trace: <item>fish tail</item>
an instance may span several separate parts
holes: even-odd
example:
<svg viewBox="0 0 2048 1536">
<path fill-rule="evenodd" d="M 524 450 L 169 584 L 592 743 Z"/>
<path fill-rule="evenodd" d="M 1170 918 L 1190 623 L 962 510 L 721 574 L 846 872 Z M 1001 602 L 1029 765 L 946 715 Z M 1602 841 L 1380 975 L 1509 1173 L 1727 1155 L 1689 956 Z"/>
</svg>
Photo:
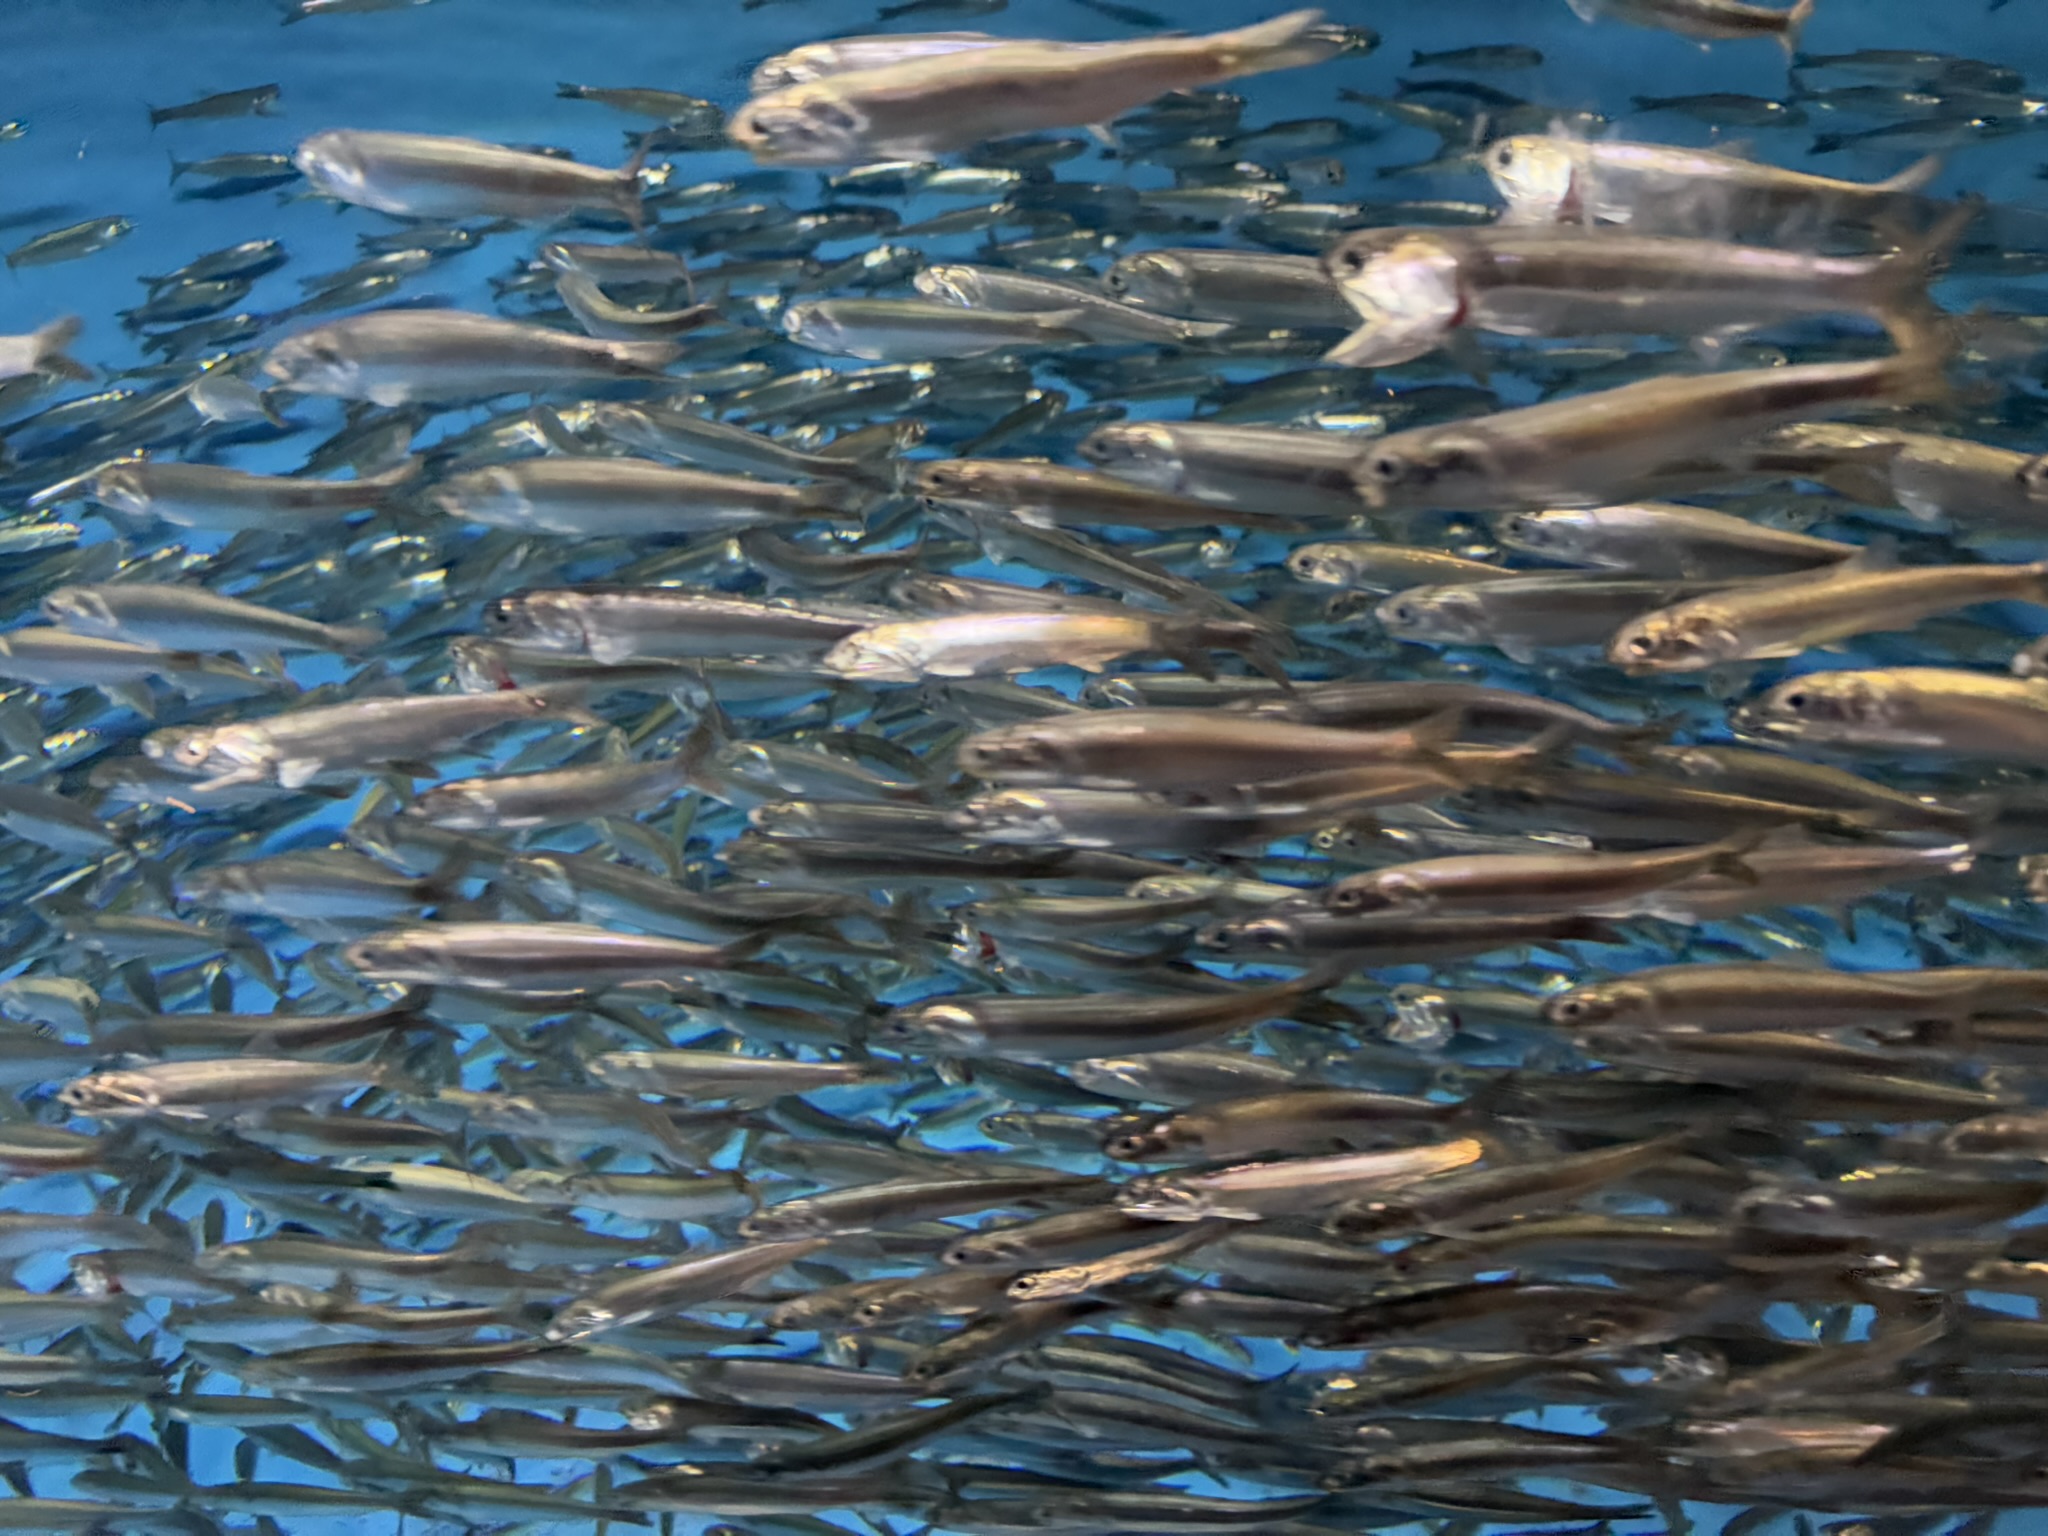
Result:
<svg viewBox="0 0 2048 1536">
<path fill-rule="evenodd" d="M 1816 0 L 1798 0 L 1787 14 L 1783 28 L 1778 35 L 1778 40 L 1789 60 L 1798 58 L 1801 36 L 1813 13 Z"/>
<path fill-rule="evenodd" d="M 1871 185 L 1875 191 L 1903 194 L 1917 193 L 1939 176 L 1944 166 L 1943 156 L 1932 153 L 1892 177 Z"/>
<path fill-rule="evenodd" d="M 341 626 L 331 625 L 327 627 L 327 637 L 335 648 L 346 655 L 357 655 L 372 649 L 382 643 L 386 637 L 383 630 L 375 626 Z"/>
<path fill-rule="evenodd" d="M 644 236 L 645 230 L 644 192 L 641 184 L 641 175 L 649 153 L 651 135 L 642 135 L 632 154 L 619 172 L 621 210 L 632 226 L 636 236 Z M 691 282 L 690 297 L 694 302 L 694 283 Z"/>
<path fill-rule="evenodd" d="M 365 478 L 360 483 L 366 488 L 373 489 L 379 493 L 379 501 L 382 505 L 392 498 L 383 494 L 398 491 L 408 486 L 424 472 L 424 460 L 418 455 L 411 455 L 392 468 L 377 475 Z"/>
<path fill-rule="evenodd" d="M 683 354 L 680 344 L 668 341 L 615 341 L 608 344 L 609 356 L 627 372 L 639 374 L 660 374 Z"/>
<path fill-rule="evenodd" d="M 33 358 L 35 371 L 75 380 L 90 380 L 97 376 L 93 369 L 69 356 L 66 349 L 82 332 L 84 321 L 72 314 L 50 322 L 33 333 L 34 341 Z"/>
<path fill-rule="evenodd" d="M 815 483 L 802 487 L 799 494 L 804 510 L 823 519 L 863 524 L 871 508 L 883 497 L 880 489 L 858 480 Z"/>
<path fill-rule="evenodd" d="M 1324 19 L 1322 10 L 1305 8 L 1226 34 L 1217 53 L 1219 67 L 1233 74 L 1285 69 L 1325 62 L 1341 51 L 1341 44 L 1326 36 L 1318 35 L 1313 30 Z"/>
</svg>

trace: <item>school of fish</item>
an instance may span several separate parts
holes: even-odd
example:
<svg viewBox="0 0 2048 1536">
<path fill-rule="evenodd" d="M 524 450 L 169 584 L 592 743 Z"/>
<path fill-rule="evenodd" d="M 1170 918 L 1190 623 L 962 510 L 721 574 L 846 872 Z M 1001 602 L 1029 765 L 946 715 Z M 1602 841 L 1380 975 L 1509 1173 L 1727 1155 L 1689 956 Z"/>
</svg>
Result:
<svg viewBox="0 0 2048 1536">
<path fill-rule="evenodd" d="M 1928 52 L 1801 52 L 1814 0 L 1570 0 L 1573 12 L 1737 50 L 1766 94 L 1637 99 L 1725 130 L 1821 125 L 1832 145 L 1923 156 L 1881 180 L 1637 138 L 1509 88 L 1544 56 L 1509 36 L 1415 57 L 1392 95 L 1362 9 L 1299 10 L 1192 35 L 1140 6 L 1084 0 L 1121 42 L 946 31 L 838 36 L 760 62 L 747 100 L 564 83 L 639 122 L 623 163 L 369 126 L 294 133 L 297 148 L 173 162 L 174 187 L 331 199 L 361 251 L 281 312 L 244 306 L 291 252 L 261 239 L 166 263 L 134 307 L 0 339 L 0 934 L 0 1260 L 0 1529 L 91 1533 L 636 1529 L 773 1536 L 1541 1530 L 1985 1536 L 2004 1512 L 2048 1506 L 2048 923 L 2048 480 L 2039 316 L 1941 301 L 1951 278 L 2038 274 L 2027 210 L 1971 194 L 1965 148 L 2048 118 L 2016 69 Z M 1484 174 L 1489 199 L 1375 201 L 1352 185 L 1394 127 L 1440 136 L 1439 172 Z M 489 312 L 411 302 L 437 267 L 483 246 L 499 260 Z M 136 227 L 114 215 L 32 237 L 10 267 L 89 259 Z M 150 110 L 151 127 L 290 112 L 273 84 Z M 1296 118 L 1252 121 L 1233 81 L 1285 71 Z M 1003 0 L 911 0 L 881 18 L 995 16 Z M 694 181 L 691 155 L 738 146 L 754 175 Z M 400 0 L 297 0 L 286 21 L 400 8 Z M 111 370 L 94 345 L 125 325 L 153 361 Z"/>
</svg>

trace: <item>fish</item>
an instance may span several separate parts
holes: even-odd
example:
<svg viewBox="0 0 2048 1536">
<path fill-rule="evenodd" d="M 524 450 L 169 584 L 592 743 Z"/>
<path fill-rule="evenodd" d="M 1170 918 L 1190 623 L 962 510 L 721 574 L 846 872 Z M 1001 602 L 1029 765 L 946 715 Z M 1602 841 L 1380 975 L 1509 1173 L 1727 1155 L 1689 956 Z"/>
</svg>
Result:
<svg viewBox="0 0 2048 1536">
<path fill-rule="evenodd" d="M 37 236 L 5 253 L 6 264 L 11 268 L 39 266 L 82 258 L 106 249 L 133 232 L 135 225 L 128 217 L 116 215 L 91 219 Z"/>
<path fill-rule="evenodd" d="M 1475 511 L 1519 510 L 1534 496 L 1549 505 L 1598 505 L 1653 477 L 1658 468 L 1710 449 L 1718 439 L 1747 436 L 1819 411 L 1846 413 L 1873 403 L 1908 402 L 1940 392 L 1940 352 L 1915 344 L 1871 362 L 1811 364 L 1653 379 L 1495 414 L 1470 422 L 1391 433 L 1366 451 L 1354 472 L 1354 484 L 1366 505 L 1377 509 L 1426 501 L 1440 508 Z"/>
<path fill-rule="evenodd" d="M 790 306 L 783 314 L 783 328 L 795 344 L 827 354 L 890 362 L 939 357 L 971 357 L 1017 348 L 1033 349 L 1083 346 L 1092 339 L 1076 322 L 1081 318 L 1064 311 L 1013 313 L 975 310 L 919 299 L 822 299 Z"/>
<path fill-rule="evenodd" d="M 2036 762 L 2048 739 L 2041 732 L 2042 710 L 2048 707 L 2048 689 L 2030 680 L 1937 666 L 1817 671 L 1781 683 L 1737 707 L 1731 718 L 1739 730 L 1760 739 L 1889 752 L 1916 751 L 1997 761 Z"/>
<path fill-rule="evenodd" d="M 1930 236 L 1927 247 L 1877 258 L 1829 258 L 1704 240 L 1505 225 L 1483 230 L 1372 231 L 1343 238 L 1324 258 L 1330 276 L 1365 323 L 1329 355 L 1354 366 L 1381 366 L 1410 360 L 1446 339 L 1455 326 L 1523 336 L 1638 331 L 1725 336 L 1746 326 L 1830 310 L 1859 312 L 1878 318 L 1915 312 L 1923 302 L 1928 265 L 1978 214 L 1966 204 Z"/>
<path fill-rule="evenodd" d="M 385 637 L 379 627 L 326 624 L 192 588 L 134 582 L 100 586 L 59 587 L 44 595 L 40 606 L 43 617 L 69 632 L 174 650 L 238 652 L 246 656 L 293 650 L 323 650 L 355 655 L 373 648 Z"/>
<path fill-rule="evenodd" d="M 103 505 L 133 517 L 155 519 L 178 526 L 228 531 L 276 528 L 281 520 L 314 523 L 388 505 L 422 473 L 422 464 L 407 458 L 383 473 L 342 481 L 253 474 L 225 467 L 143 459 L 119 462 L 97 470 L 90 482 L 91 496 Z"/>
<path fill-rule="evenodd" d="M 280 85 L 270 84 L 213 94 L 180 105 L 164 108 L 148 108 L 151 128 L 172 121 L 212 119 L 246 116 L 274 116 L 281 93 Z"/>
<path fill-rule="evenodd" d="M 255 723 L 189 728 L 172 727 L 144 739 L 143 750 L 146 757 L 200 783 L 201 790 L 245 783 L 275 783 L 286 789 L 301 788 L 325 773 L 355 766 L 408 759 L 454 746 L 468 737 L 511 723 L 584 713 L 578 698 L 515 688 L 484 695 L 419 696 L 366 700 L 311 708 Z"/>
<path fill-rule="evenodd" d="M 1568 0 L 1575 14 L 1588 23 L 1610 18 L 1674 33 L 1704 43 L 1760 37 L 1775 38 L 1789 59 L 1797 55 L 1801 36 L 1813 13 L 1813 0 L 1803 0 L 1785 9 L 1748 4 L 1741 0 Z"/>
<path fill-rule="evenodd" d="M 916 682 L 928 677 L 966 677 L 1020 673 L 1058 664 L 1097 673 L 1119 658 L 1142 651 L 1189 657 L 1209 647 L 1256 651 L 1266 643 L 1263 632 L 1231 621 L 1211 619 L 1178 620 L 1128 613 L 1026 611 L 1017 613 L 985 613 L 877 624 L 841 637 L 821 659 L 821 666 L 837 675 L 886 682 Z"/>
<path fill-rule="evenodd" d="M 1324 62 L 1340 49 L 1314 33 L 1323 13 L 1304 9 L 1253 27 L 1192 38 L 1126 43 L 1078 50 L 1056 43 L 1014 41 L 937 53 L 815 78 L 761 92 L 735 114 L 728 128 L 733 140 L 764 164 L 845 165 L 872 158 L 928 156 L 995 138 L 1108 120 L 1169 90 L 1212 84 L 1249 74 Z M 1017 83 L 1056 79 L 1057 90 L 1035 91 Z"/>
<path fill-rule="evenodd" d="M 681 353 L 679 345 L 666 341 L 621 341 L 584 338 L 487 316 L 456 311 L 391 311 L 356 316 L 300 332 L 270 347 L 262 366 L 264 375 L 287 390 L 396 407 L 419 401 L 448 402 L 550 388 L 583 380 L 657 377 Z"/>
<path fill-rule="evenodd" d="M 1571 222 L 1626 224 L 1639 233 L 1707 236 L 1724 239 L 1766 238 L 1785 243 L 1822 236 L 1837 226 L 1869 225 L 1909 211 L 1917 194 L 1941 172 L 1939 156 L 1928 156 L 1893 177 L 1872 184 L 1834 180 L 1717 153 L 1619 140 L 1583 141 L 1552 135 L 1532 134 L 1501 138 L 1485 150 L 1484 168 L 1508 206 L 1503 220 L 1519 225 Z"/>
<path fill-rule="evenodd" d="M 1653 576 L 1699 579 L 1741 578 L 1785 575 L 1839 564 L 1858 557 L 1858 546 L 1766 526 L 1713 509 L 1664 503 L 1639 503 L 1580 509 L 1550 509 L 1504 514 L 1493 519 L 1494 534 L 1504 546 L 1562 562 Z"/>
<path fill-rule="evenodd" d="M 584 538 L 678 536 L 774 524 L 858 519 L 857 506 L 842 488 L 781 486 L 630 459 L 564 457 L 526 461 L 446 478 L 430 494 L 433 503 L 449 515 L 492 526 Z"/>
<path fill-rule="evenodd" d="M 504 218 L 545 220 L 585 208 L 615 212 L 637 226 L 643 216 L 638 163 L 614 173 L 471 139 L 336 128 L 311 136 L 296 148 L 292 161 L 317 194 L 389 214 L 422 219 Z"/>
<path fill-rule="evenodd" d="M 1933 614 L 1980 602 L 2007 600 L 2040 601 L 2048 596 L 2048 565 L 1932 567 L 1873 571 L 1856 558 L 1825 567 L 1819 574 L 1795 573 L 1696 598 L 1650 613 L 1619 628 L 1608 647 L 1609 659 L 1617 665 L 1661 671 L 1690 671 L 1739 660 L 1795 654 L 1816 645 L 1877 629 L 1909 626 Z"/>
</svg>

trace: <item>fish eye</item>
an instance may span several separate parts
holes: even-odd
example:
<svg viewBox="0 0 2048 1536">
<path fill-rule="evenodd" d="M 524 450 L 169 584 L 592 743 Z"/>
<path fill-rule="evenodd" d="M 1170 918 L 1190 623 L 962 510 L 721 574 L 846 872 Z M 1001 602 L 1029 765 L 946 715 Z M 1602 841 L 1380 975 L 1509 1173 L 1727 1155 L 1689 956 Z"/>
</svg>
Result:
<svg viewBox="0 0 2048 1536">
<path fill-rule="evenodd" d="M 1126 291 L 1128 287 L 1128 278 L 1124 272 L 1114 268 L 1104 277 L 1104 284 L 1110 291 L 1120 293 Z"/>
<path fill-rule="evenodd" d="M 1366 264 L 1365 255 L 1353 247 L 1338 250 L 1336 261 L 1344 270 L 1355 273 L 1363 270 Z"/>
<path fill-rule="evenodd" d="M 1396 601 L 1386 608 L 1387 617 L 1398 624 L 1409 624 L 1415 622 L 1420 616 L 1418 608 L 1412 603 L 1405 601 Z"/>
<path fill-rule="evenodd" d="M 1498 169 L 1505 170 L 1510 168 L 1514 162 L 1514 151 L 1512 146 L 1504 144 L 1496 149 L 1492 157 L 1494 166 Z"/>
<path fill-rule="evenodd" d="M 1408 472 L 1408 462 L 1400 455 L 1392 453 L 1382 453 L 1373 456 L 1368 462 L 1367 469 L 1374 479 L 1384 484 L 1395 484 L 1402 480 Z"/>
<path fill-rule="evenodd" d="M 1647 657 L 1655 653 L 1656 647 L 1654 643 L 1648 636 L 1639 635 L 1627 641 L 1627 648 L 1632 655 Z"/>
<path fill-rule="evenodd" d="M 1787 708 L 1795 711 L 1804 709 L 1809 701 L 1809 696 L 1802 690 L 1798 690 L 1782 695 L 1781 703 Z"/>
</svg>

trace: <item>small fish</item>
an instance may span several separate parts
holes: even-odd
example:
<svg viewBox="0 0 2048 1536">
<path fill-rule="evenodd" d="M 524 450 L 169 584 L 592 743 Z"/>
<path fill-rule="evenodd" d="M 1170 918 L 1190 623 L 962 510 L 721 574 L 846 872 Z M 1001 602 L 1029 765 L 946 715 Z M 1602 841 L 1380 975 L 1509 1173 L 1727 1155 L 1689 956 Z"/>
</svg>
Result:
<svg viewBox="0 0 2048 1536">
<path fill-rule="evenodd" d="M 456 401 L 551 387 L 589 379 L 657 377 L 681 352 L 671 341 L 599 341 L 468 312 L 393 310 L 355 316 L 302 332 L 273 346 L 264 358 L 263 373 L 282 387 L 301 393 L 332 396 L 392 407 L 419 401 Z"/>
<path fill-rule="evenodd" d="M 214 119 L 247 116 L 275 116 L 281 93 L 280 85 L 271 84 L 209 95 L 174 107 L 148 109 L 152 128 L 169 121 Z"/>
<path fill-rule="evenodd" d="M 1410 68 L 1432 67 L 1453 70 L 1510 71 L 1542 67 L 1544 55 L 1536 49 L 1521 45 L 1474 45 L 1432 52 L 1412 52 Z"/>
<path fill-rule="evenodd" d="M 6 253 L 5 261 L 10 268 L 44 265 L 81 258 L 105 249 L 131 233 L 135 227 L 134 222 L 126 217 L 114 216 L 88 220 L 38 236 Z"/>
<path fill-rule="evenodd" d="M 1611 18 L 1639 26 L 1669 31 L 1703 43 L 1759 37 L 1774 37 L 1789 58 L 1797 55 L 1800 37 L 1814 10 L 1814 0 L 1802 0 L 1785 10 L 1745 3 L 1741 0 L 1567 0 L 1575 14 L 1588 23 Z"/>
<path fill-rule="evenodd" d="M 638 161 L 615 173 L 472 139 L 374 131 L 330 130 L 304 140 L 292 160 L 316 193 L 386 213 L 419 219 L 490 217 L 545 220 L 583 209 L 614 212 L 638 226 L 643 216 Z"/>
<path fill-rule="evenodd" d="M 1085 47 L 1033 41 L 1007 41 L 804 81 L 758 94 L 731 120 L 731 137 L 764 164 L 849 165 L 876 158 L 930 156 L 991 139 L 1111 119 L 1169 89 L 1208 85 L 1248 74 L 1323 62 L 1341 49 L 1315 35 L 1321 12 L 1295 11 L 1260 25 L 1203 37 L 1171 38 Z M 1051 65 L 1066 66 L 1059 93 L 1017 89 L 1013 81 L 1043 72 Z"/>
<path fill-rule="evenodd" d="M 723 125 L 723 113 L 715 104 L 701 99 L 659 89 L 639 87 L 600 88 L 561 82 L 556 91 L 557 97 L 593 101 L 629 115 L 648 118 L 665 124 L 712 131 Z"/>
<path fill-rule="evenodd" d="M 887 21 L 906 16 L 935 15 L 975 16 L 997 14 L 1007 8 L 1008 0 L 902 0 L 902 3 L 882 6 L 877 12 L 877 19 Z"/>
</svg>

